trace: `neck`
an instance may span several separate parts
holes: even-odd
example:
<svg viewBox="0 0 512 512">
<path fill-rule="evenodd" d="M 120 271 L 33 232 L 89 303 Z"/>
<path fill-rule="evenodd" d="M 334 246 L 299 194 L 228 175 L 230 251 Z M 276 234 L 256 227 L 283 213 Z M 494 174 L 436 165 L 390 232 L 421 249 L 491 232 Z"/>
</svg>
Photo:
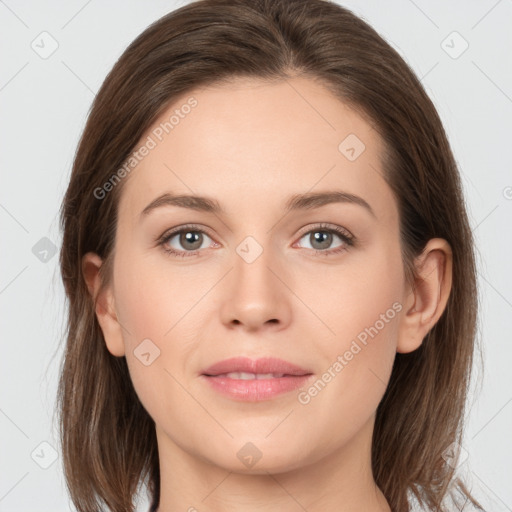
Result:
<svg viewBox="0 0 512 512">
<path fill-rule="evenodd" d="M 391 512 L 389 505 L 373 478 L 371 470 L 371 434 L 373 430 L 373 420 L 356 437 L 337 450 L 325 455 L 307 465 L 301 465 L 287 471 L 273 471 L 262 466 L 256 475 L 255 467 L 250 474 L 235 472 L 215 465 L 180 448 L 163 432 L 157 428 L 160 462 L 161 489 L 160 502 L 157 512 L 185 511 L 190 512 L 233 512 L 241 510 L 245 512 L 296 512 L 304 509 L 310 512 L 345 512 L 357 510 L 368 512 Z"/>
</svg>

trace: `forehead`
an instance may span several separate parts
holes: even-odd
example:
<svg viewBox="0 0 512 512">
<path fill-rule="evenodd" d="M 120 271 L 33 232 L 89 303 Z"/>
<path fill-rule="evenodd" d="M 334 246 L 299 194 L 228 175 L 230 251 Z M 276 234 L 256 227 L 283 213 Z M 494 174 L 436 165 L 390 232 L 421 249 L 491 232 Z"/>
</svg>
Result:
<svg viewBox="0 0 512 512">
<path fill-rule="evenodd" d="M 151 200 L 165 192 L 203 195 L 217 198 L 229 212 L 229 206 L 255 208 L 268 206 L 272 202 L 282 204 L 285 197 L 317 189 L 340 188 L 364 197 L 378 209 L 391 199 L 391 191 L 382 177 L 381 156 L 384 148 L 380 136 L 365 119 L 318 83 L 307 78 L 295 78 L 270 82 L 256 79 L 239 78 L 227 83 L 195 89 L 177 98 L 146 132 L 136 147 L 151 146 L 130 174 L 124 186 L 119 213 L 140 213 Z"/>
</svg>

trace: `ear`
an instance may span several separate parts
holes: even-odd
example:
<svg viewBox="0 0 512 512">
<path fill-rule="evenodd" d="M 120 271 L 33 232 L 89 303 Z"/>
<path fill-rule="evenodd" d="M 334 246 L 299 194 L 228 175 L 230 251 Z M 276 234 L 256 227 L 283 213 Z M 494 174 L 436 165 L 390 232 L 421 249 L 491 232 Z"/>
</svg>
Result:
<svg viewBox="0 0 512 512">
<path fill-rule="evenodd" d="M 452 283 L 452 250 L 447 241 L 439 238 L 430 239 L 420 256 L 416 258 L 415 263 L 417 274 L 413 286 L 406 285 L 404 305 L 405 314 L 401 317 L 398 336 L 397 353 L 409 353 L 420 347 L 425 337 L 441 316 L 445 308 L 450 294 Z"/>
<path fill-rule="evenodd" d="M 84 255 L 82 259 L 82 272 L 90 294 L 95 305 L 95 312 L 103 334 L 108 349 L 111 354 L 115 356 L 120 357 L 125 355 L 125 350 L 122 335 L 122 329 L 115 312 L 115 306 L 113 294 L 111 286 L 107 286 L 101 289 L 101 280 L 100 269 L 103 263 L 102 259 L 95 253 L 89 252 Z"/>
</svg>

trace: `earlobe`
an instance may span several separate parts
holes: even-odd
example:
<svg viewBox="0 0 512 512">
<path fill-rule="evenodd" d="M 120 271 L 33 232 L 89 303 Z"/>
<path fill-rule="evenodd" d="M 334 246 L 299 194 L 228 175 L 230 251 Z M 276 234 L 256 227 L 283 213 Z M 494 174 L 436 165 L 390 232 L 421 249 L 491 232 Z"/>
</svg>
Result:
<svg viewBox="0 0 512 512">
<path fill-rule="evenodd" d="M 420 347 L 425 337 L 438 321 L 445 309 L 450 294 L 452 283 L 452 251 L 450 245 L 443 239 L 436 238 L 429 241 L 424 250 L 415 262 L 417 276 L 412 287 L 405 291 L 406 295 L 404 307 L 404 314 L 401 318 L 397 348 L 398 353 L 409 353 Z"/>
<path fill-rule="evenodd" d="M 82 259 L 82 273 L 92 300 L 94 304 L 95 313 L 103 334 L 107 348 L 112 355 L 119 357 L 125 356 L 124 342 L 122 336 L 122 330 L 115 311 L 115 304 L 111 286 L 102 286 L 100 271 L 103 261 L 97 254 L 90 252 L 84 255 Z"/>
</svg>

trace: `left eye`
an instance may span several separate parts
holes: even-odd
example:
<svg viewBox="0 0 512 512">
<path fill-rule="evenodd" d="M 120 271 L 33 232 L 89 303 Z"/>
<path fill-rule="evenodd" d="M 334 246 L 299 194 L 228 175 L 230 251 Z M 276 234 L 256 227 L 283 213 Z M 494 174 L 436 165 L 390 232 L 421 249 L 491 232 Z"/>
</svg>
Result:
<svg viewBox="0 0 512 512">
<path fill-rule="evenodd" d="M 348 236 L 331 229 L 319 229 L 317 228 L 306 233 L 300 240 L 306 239 L 312 245 L 311 249 L 324 252 L 328 252 L 327 249 L 335 249 L 346 245 L 350 245 L 351 240 Z M 332 247 L 333 237 L 336 237 L 342 241 L 339 245 Z"/>
</svg>

